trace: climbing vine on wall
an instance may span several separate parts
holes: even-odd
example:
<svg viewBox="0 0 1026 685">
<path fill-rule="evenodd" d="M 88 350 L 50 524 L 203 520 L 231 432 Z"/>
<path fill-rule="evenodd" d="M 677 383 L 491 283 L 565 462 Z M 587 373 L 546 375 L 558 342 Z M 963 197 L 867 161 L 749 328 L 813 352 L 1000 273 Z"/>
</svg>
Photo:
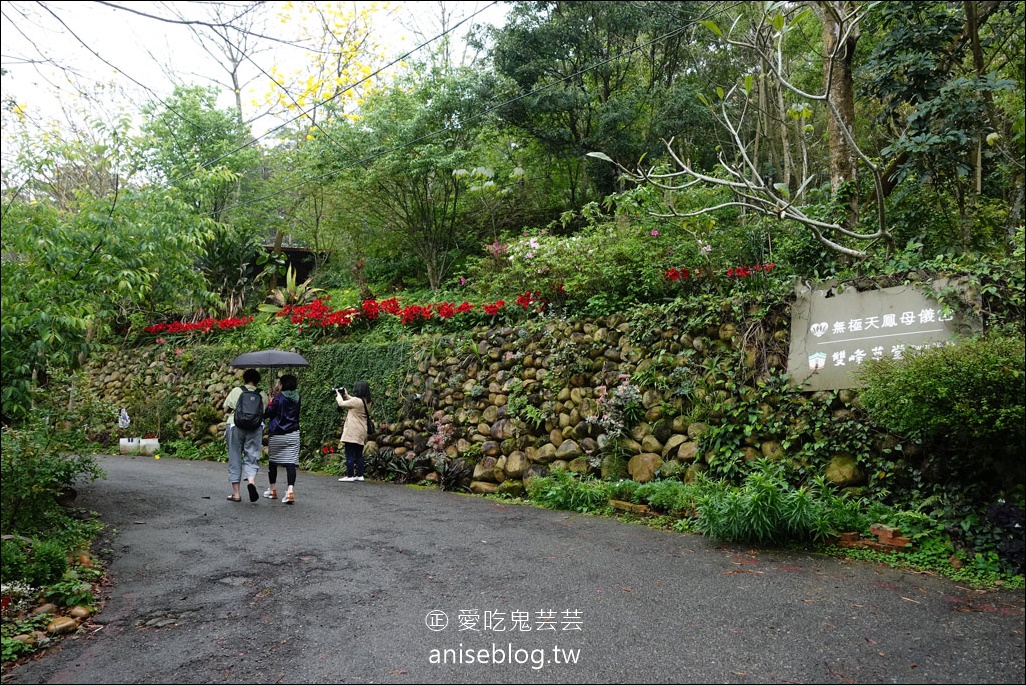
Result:
<svg viewBox="0 0 1026 685">
<path fill-rule="evenodd" d="M 345 387 L 351 390 L 356 382 L 362 380 L 370 385 L 373 404 L 371 410 L 373 420 L 378 426 L 394 422 L 398 416 L 402 393 L 413 359 L 411 345 L 405 341 L 383 344 L 356 344 L 344 343 L 319 346 L 309 355 L 310 364 L 299 376 L 302 403 L 301 426 L 303 447 L 317 453 L 321 446 L 336 444 L 340 436 L 344 411 L 337 406 L 333 387 Z"/>
</svg>

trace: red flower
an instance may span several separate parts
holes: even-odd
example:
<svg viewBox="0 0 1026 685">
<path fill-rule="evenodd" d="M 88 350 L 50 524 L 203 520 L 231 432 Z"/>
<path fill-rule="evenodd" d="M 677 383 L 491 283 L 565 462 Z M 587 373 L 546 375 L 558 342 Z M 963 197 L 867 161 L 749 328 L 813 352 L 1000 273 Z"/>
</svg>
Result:
<svg viewBox="0 0 1026 685">
<path fill-rule="evenodd" d="M 400 310 L 398 314 L 402 323 L 406 324 L 413 323 L 419 317 L 426 319 L 432 318 L 431 306 L 409 305 Z"/>
<path fill-rule="evenodd" d="M 495 316 L 498 312 L 505 304 L 504 300 L 499 300 L 494 303 L 482 305 L 486 314 L 490 316 Z"/>
<path fill-rule="evenodd" d="M 363 316 L 368 319 L 377 319 L 379 314 L 380 305 L 376 300 L 368 299 L 362 303 Z"/>
</svg>

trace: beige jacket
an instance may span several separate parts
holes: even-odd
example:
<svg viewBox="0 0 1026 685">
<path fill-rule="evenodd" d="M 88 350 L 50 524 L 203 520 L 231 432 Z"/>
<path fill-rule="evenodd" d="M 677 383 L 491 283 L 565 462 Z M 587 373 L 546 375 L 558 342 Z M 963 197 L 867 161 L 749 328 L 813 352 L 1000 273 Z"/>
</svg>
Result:
<svg viewBox="0 0 1026 685">
<path fill-rule="evenodd" d="M 348 410 L 346 416 L 340 441 L 364 445 L 367 440 L 367 421 L 368 415 L 363 402 L 360 398 L 347 395 L 343 398 L 340 394 L 336 394 L 337 405 Z"/>
</svg>

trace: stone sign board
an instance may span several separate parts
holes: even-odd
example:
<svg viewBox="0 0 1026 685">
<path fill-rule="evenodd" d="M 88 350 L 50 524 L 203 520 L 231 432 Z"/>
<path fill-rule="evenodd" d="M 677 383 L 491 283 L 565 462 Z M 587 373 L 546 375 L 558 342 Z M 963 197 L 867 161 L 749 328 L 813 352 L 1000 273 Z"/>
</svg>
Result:
<svg viewBox="0 0 1026 685">
<path fill-rule="evenodd" d="M 859 385 L 856 373 L 861 365 L 870 361 L 887 358 L 901 359 L 908 351 L 953 344 L 957 328 L 950 312 L 945 311 L 936 300 L 929 298 L 922 289 L 911 286 L 900 286 L 859 292 L 852 288 L 841 290 L 815 290 L 801 286 L 796 289 L 796 300 L 792 308 L 790 345 L 788 372 L 794 382 L 809 391 L 852 388 Z"/>
</svg>

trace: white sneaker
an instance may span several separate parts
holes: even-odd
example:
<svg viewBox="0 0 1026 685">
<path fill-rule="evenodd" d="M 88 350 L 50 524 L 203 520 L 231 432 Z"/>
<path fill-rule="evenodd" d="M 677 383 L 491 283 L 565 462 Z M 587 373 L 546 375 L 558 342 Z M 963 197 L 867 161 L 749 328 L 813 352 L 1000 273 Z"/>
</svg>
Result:
<svg viewBox="0 0 1026 685">
<path fill-rule="evenodd" d="M 350 477 L 346 476 L 348 477 L 342 477 L 337 480 L 340 482 L 352 482 L 356 480 L 356 478 L 354 477 Z"/>
<path fill-rule="evenodd" d="M 277 493 L 276 489 L 269 489 L 263 493 L 263 497 L 271 499 L 277 499 Z"/>
<path fill-rule="evenodd" d="M 353 479 L 353 480 L 357 481 L 362 482 L 365 480 L 363 476 L 358 476 Z"/>
</svg>

